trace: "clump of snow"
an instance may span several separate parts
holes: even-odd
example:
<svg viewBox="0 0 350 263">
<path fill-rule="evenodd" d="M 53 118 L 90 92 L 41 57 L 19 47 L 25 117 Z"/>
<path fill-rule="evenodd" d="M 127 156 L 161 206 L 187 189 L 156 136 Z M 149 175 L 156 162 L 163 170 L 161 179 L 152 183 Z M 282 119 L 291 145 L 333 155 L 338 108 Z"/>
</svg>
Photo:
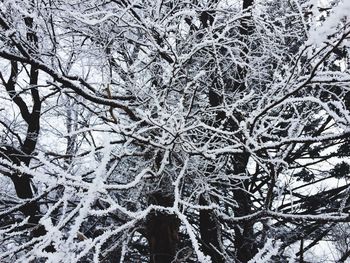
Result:
<svg viewBox="0 0 350 263">
<path fill-rule="evenodd" d="M 350 1 L 346 0 L 342 0 L 336 7 L 334 7 L 331 13 L 325 20 L 322 25 L 318 25 L 318 21 L 314 23 L 309 32 L 309 38 L 306 44 L 309 45 L 319 46 L 326 42 L 328 37 L 335 33 L 337 28 L 341 22 L 341 20 L 348 17 L 350 13 Z"/>
</svg>

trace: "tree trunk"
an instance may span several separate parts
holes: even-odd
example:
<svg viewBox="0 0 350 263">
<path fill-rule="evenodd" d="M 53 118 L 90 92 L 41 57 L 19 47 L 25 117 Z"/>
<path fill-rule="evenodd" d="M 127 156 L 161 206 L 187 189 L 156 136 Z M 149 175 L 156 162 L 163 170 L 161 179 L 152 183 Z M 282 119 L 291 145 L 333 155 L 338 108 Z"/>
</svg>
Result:
<svg viewBox="0 0 350 263">
<path fill-rule="evenodd" d="M 150 252 L 150 263 L 168 263 L 172 262 L 175 258 L 179 239 L 178 233 L 179 229 L 179 225 L 178 218 L 174 215 L 163 212 L 156 211 L 152 211 L 147 218 L 146 222 L 147 236 Z M 172 197 L 161 192 L 155 192 L 150 195 L 150 204 L 168 207 L 172 206 L 174 201 Z"/>
<path fill-rule="evenodd" d="M 235 241 L 236 257 L 238 261 L 243 263 L 247 262 L 258 252 L 257 247 L 256 241 L 254 236 L 253 223 L 248 221 L 243 222 L 234 226 L 235 234 Z M 237 203 L 237 207 L 234 211 L 236 217 L 239 217 L 248 215 L 251 213 L 252 203 L 251 199 L 247 191 L 249 183 L 248 181 L 242 181 L 238 187 L 239 188 L 234 190 L 234 198 Z M 238 155 L 233 156 L 234 167 L 234 174 L 241 174 L 245 173 L 249 157 L 249 153 L 245 153 Z"/>
<path fill-rule="evenodd" d="M 7 147 L 6 150 L 2 150 L 7 157 L 11 160 L 13 164 L 20 166 L 22 163 L 29 167 L 32 156 L 31 156 L 35 149 L 37 142 L 40 129 L 41 102 L 37 86 L 38 82 L 39 71 L 37 67 L 32 65 L 28 76 L 29 78 L 29 85 L 32 101 L 33 103 L 31 113 L 27 104 L 16 91 L 16 80 L 19 74 L 18 63 L 12 60 L 11 74 L 8 81 L 3 83 L 9 95 L 15 104 L 19 107 L 22 117 L 28 126 L 25 140 L 21 146 L 20 150 L 18 150 L 14 147 Z M 18 197 L 22 199 L 29 199 L 34 197 L 31 185 L 31 177 L 27 174 L 14 174 L 11 177 Z M 36 225 L 38 224 L 40 218 L 39 213 L 39 206 L 37 202 L 29 202 L 19 210 L 27 217 L 29 217 L 29 223 Z M 38 38 L 34 29 L 33 21 L 33 17 L 25 17 L 24 20 L 27 27 L 27 39 L 33 46 L 33 50 L 38 48 Z M 40 236 L 46 233 L 46 232 L 43 226 L 39 226 L 32 232 L 34 237 Z M 30 4 L 34 5 L 34 1 Z"/>
<path fill-rule="evenodd" d="M 202 249 L 205 254 L 210 256 L 213 262 L 217 263 L 221 263 L 225 262 L 222 253 L 221 254 L 222 249 L 220 243 L 221 239 L 220 237 L 221 235 L 219 225 L 216 218 L 215 213 L 209 210 L 200 210 L 200 214 L 199 225 L 202 243 Z M 203 195 L 200 195 L 199 205 L 208 205 L 208 203 Z"/>
</svg>

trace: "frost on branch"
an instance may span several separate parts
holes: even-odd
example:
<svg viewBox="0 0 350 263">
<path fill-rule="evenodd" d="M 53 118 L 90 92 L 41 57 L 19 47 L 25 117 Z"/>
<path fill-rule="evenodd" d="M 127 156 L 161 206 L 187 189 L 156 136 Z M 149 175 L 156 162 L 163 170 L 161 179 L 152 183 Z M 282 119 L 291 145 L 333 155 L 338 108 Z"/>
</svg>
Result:
<svg viewBox="0 0 350 263">
<path fill-rule="evenodd" d="M 349 170 L 350 101 L 349 48 L 350 26 L 348 14 L 350 6 L 347 0 L 326 1 L 306 0 L 286 1 L 249 0 L 235 1 L 131 1 L 125 0 L 97 1 L 19 1 L 5 0 L 0 3 L 0 188 L 0 262 L 147 262 L 156 263 L 179 262 L 285 262 L 322 261 L 346 262 L 350 254 L 345 244 L 349 218 Z M 325 243 L 332 258 L 316 258 Z"/>
</svg>

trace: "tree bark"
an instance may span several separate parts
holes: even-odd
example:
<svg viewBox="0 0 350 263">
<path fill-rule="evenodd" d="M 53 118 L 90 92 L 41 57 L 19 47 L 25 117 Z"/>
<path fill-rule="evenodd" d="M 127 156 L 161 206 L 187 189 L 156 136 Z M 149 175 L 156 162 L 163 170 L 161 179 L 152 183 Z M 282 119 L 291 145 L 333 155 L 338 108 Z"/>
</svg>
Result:
<svg viewBox="0 0 350 263">
<path fill-rule="evenodd" d="M 258 252 L 257 247 L 256 241 L 254 236 L 253 223 L 249 221 L 244 222 L 234 226 L 235 234 L 235 241 L 236 257 L 237 261 L 243 263 L 247 262 Z M 248 181 L 242 181 L 238 187 L 238 188 L 234 190 L 234 198 L 237 203 L 237 208 L 233 211 L 235 212 L 235 216 L 239 217 L 251 214 L 252 202 L 248 192 L 247 191 L 249 183 Z M 245 153 L 233 156 L 234 170 L 234 174 L 240 174 L 245 173 L 249 157 L 249 153 Z"/>
<path fill-rule="evenodd" d="M 150 255 L 150 263 L 169 263 L 173 261 L 176 255 L 177 247 L 179 240 L 178 232 L 179 230 L 179 222 L 178 218 L 174 215 L 163 212 L 156 211 L 152 211 L 149 215 L 146 220 L 147 237 L 149 245 Z M 158 192 L 152 193 L 149 198 L 150 200 L 150 204 L 158 205 L 166 207 L 172 206 L 174 201 L 172 197 L 163 193 L 159 190 Z"/>
<path fill-rule="evenodd" d="M 11 73 L 8 81 L 1 79 L 9 95 L 14 103 L 19 107 L 22 117 L 28 126 L 25 140 L 24 141 L 19 150 L 14 147 L 10 146 L 5 149 L 0 149 L 1 152 L 11 160 L 13 164 L 20 166 L 22 163 L 29 167 L 31 159 L 31 155 L 34 151 L 36 146 L 40 129 L 41 102 L 37 86 L 39 73 L 37 66 L 31 66 L 28 76 L 29 78 L 30 91 L 33 103 L 32 111 L 30 112 L 27 104 L 19 95 L 16 91 L 16 80 L 19 74 L 18 63 L 12 60 L 11 65 Z M 17 196 L 22 199 L 29 199 L 34 197 L 31 184 L 31 177 L 27 174 L 20 174 L 16 173 L 10 176 L 15 188 Z M 27 217 L 29 217 L 29 223 L 37 225 L 39 221 L 39 206 L 37 202 L 29 202 L 19 210 Z M 33 50 L 38 49 L 38 38 L 35 32 L 33 22 L 33 18 L 29 17 L 25 17 L 24 20 L 27 27 L 27 39 L 32 45 Z M 40 226 L 33 230 L 33 236 L 37 237 L 46 233 L 45 229 L 41 226 Z M 28 52 L 33 54 L 33 51 Z"/>
<path fill-rule="evenodd" d="M 200 210 L 199 226 L 202 242 L 202 246 L 203 252 L 211 257 L 212 262 L 219 263 L 223 263 L 225 262 L 224 258 L 222 254 L 221 238 L 220 228 L 215 215 L 216 214 L 209 210 Z M 199 205 L 208 205 L 208 203 L 203 195 L 200 195 Z"/>
</svg>

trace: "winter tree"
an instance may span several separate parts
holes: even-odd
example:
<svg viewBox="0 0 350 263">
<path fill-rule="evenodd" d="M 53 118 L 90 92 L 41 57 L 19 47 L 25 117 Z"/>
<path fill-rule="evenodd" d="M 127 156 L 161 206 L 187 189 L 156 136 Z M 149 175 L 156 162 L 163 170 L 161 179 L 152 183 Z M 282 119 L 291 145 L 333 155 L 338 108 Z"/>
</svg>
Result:
<svg viewBox="0 0 350 263">
<path fill-rule="evenodd" d="M 349 57 L 350 21 L 350 2 L 346 0 L 323 1 L 313 0 L 201 0 L 186 1 L 180 0 L 135 1 L 123 0 L 66 1 L 62 0 L 1 0 L 0 5 L 0 188 L 0 262 L 148 262 L 153 263 L 188 262 L 216 263 L 231 262 L 346 262 L 350 257 L 348 222 L 350 218 L 350 85 Z"/>
</svg>

